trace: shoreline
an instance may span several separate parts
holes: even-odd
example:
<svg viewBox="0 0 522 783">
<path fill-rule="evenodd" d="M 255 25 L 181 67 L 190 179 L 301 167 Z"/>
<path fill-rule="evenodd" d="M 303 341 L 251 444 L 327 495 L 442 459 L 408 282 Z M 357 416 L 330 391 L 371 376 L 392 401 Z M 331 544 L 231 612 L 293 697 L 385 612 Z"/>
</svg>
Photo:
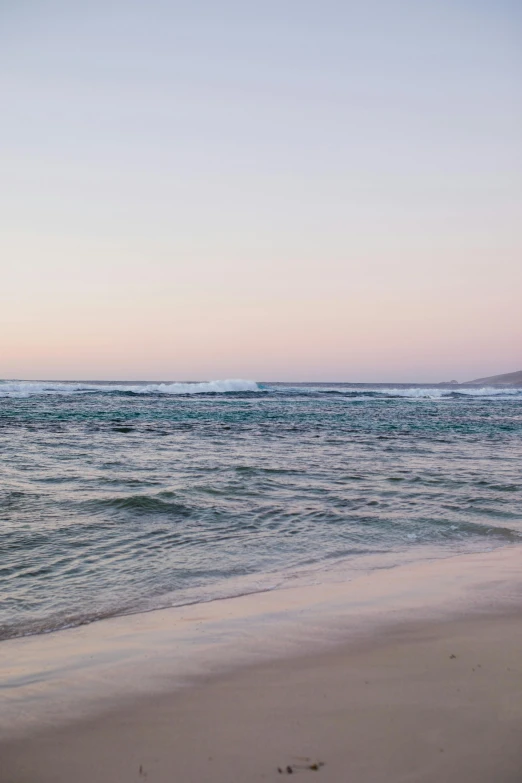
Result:
<svg viewBox="0 0 522 783">
<path fill-rule="evenodd" d="M 512 545 L 491 551 L 425 561 L 355 575 L 350 581 L 291 587 L 208 602 L 104 619 L 90 624 L 39 635 L 14 638 L 0 642 L 0 685 L 4 704 L 0 718 L 0 740 L 32 735 L 70 722 L 86 720 L 126 704 L 132 705 L 157 694 L 195 687 L 213 677 L 225 676 L 268 663 L 330 653 L 343 646 L 354 650 L 362 644 L 375 644 L 395 631 L 460 618 L 510 616 L 522 609 L 522 546 Z"/>
<path fill-rule="evenodd" d="M 205 606 L 213 603 L 253 597 L 266 593 L 290 590 L 295 588 L 308 590 L 315 587 L 323 587 L 328 584 L 344 585 L 357 579 L 377 571 L 392 570 L 474 555 L 481 555 L 517 545 L 522 549 L 522 538 L 508 535 L 503 543 L 487 549 L 473 548 L 460 551 L 432 545 L 421 546 L 412 551 L 371 553 L 338 559 L 334 564 L 328 564 L 328 569 L 324 570 L 324 563 L 320 561 L 304 567 L 295 567 L 285 571 L 263 571 L 237 577 L 230 577 L 206 586 L 207 594 L 201 586 L 176 591 L 176 597 L 183 596 L 181 603 L 168 598 L 172 593 L 149 599 L 150 603 L 132 608 L 110 609 L 98 615 L 88 615 L 80 618 L 69 618 L 61 624 L 46 625 L 44 621 L 20 632 L 13 632 L 0 637 L 0 646 L 5 642 L 64 632 L 107 621 L 129 618 L 156 612 L 182 610 L 194 606 Z M 316 577 L 320 573 L 320 582 Z"/>
</svg>

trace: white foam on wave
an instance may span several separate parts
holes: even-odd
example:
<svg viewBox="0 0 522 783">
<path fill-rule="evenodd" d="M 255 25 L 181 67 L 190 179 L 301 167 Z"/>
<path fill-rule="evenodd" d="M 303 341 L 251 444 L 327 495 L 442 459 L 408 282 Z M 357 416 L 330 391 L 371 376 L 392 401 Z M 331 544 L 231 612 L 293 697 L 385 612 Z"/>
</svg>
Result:
<svg viewBox="0 0 522 783">
<path fill-rule="evenodd" d="M 256 392 L 260 390 L 258 385 L 255 381 L 240 379 L 229 379 L 195 383 L 170 383 L 133 385 L 129 384 L 103 384 L 64 382 L 60 383 L 54 382 L 34 381 L 0 382 L 0 397 L 28 397 L 36 395 L 49 395 L 56 394 L 60 395 L 83 394 L 101 392 L 124 392 L 138 394 L 163 394 L 170 395 L 203 394 L 215 393 L 220 394 L 232 392 Z"/>
<path fill-rule="evenodd" d="M 486 397 L 503 396 L 522 396 L 522 389 L 514 388 L 485 387 L 479 388 L 465 388 L 457 387 L 435 388 L 421 388 L 413 387 L 411 388 L 390 388 L 368 389 L 368 391 L 375 391 L 381 394 L 392 396 L 399 396 L 411 398 L 424 398 L 439 399 L 454 395 Z"/>
<path fill-rule="evenodd" d="M 522 387 L 462 387 L 458 386 L 436 387 L 419 387 L 413 386 L 409 387 L 403 386 L 399 387 L 371 386 L 355 385 L 351 386 L 339 385 L 320 386 L 276 387 L 276 391 L 289 392 L 295 394 L 323 394 L 334 393 L 349 396 L 352 401 L 361 401 L 367 399 L 369 394 L 377 398 L 381 396 L 390 397 L 399 397 L 415 399 L 438 399 L 449 398 L 460 395 L 465 396 L 489 398 L 502 396 L 522 398 Z"/>
</svg>

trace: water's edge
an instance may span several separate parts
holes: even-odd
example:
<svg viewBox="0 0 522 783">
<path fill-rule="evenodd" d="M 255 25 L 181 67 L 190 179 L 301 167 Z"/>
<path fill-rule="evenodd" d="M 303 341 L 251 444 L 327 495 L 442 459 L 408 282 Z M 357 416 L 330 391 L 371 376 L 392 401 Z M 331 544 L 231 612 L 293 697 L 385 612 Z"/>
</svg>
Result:
<svg viewBox="0 0 522 783">
<path fill-rule="evenodd" d="M 327 651 L 340 644 L 358 644 L 374 634 L 399 625 L 521 610 L 522 604 L 522 546 L 510 546 L 494 552 L 452 557 L 361 574 L 351 582 L 294 587 L 258 594 L 98 621 L 89 625 L 43 635 L 7 640 L 0 644 L 0 685 L 4 706 L 0 723 L 0 735 L 12 736 L 40 730 L 47 725 L 80 718 L 114 707 L 116 703 L 186 686 L 209 676 L 277 658 Z"/>
</svg>

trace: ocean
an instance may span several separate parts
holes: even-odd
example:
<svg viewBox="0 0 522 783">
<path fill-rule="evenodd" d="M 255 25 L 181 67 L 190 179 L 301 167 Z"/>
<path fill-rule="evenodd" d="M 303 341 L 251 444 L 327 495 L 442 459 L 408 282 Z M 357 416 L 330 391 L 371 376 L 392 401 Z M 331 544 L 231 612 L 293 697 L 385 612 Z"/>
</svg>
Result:
<svg viewBox="0 0 522 783">
<path fill-rule="evenodd" d="M 470 552 L 483 551 L 522 542 L 522 389 L 336 384 L 284 384 L 235 380 L 204 383 L 0 382 L 0 638 L 47 632 L 112 616 L 318 582 L 348 579 L 355 573 Z"/>
</svg>

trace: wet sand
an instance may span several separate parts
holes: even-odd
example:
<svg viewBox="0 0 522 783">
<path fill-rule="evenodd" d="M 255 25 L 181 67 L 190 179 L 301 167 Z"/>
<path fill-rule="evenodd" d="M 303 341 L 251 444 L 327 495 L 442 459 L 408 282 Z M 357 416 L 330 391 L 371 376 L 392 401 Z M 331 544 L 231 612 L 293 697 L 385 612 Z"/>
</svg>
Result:
<svg viewBox="0 0 522 783">
<path fill-rule="evenodd" d="M 1 643 L 0 672 L 6 710 L 0 752 L 1 783 L 129 782 L 280 781 L 293 774 L 326 782 L 373 783 L 403 781 L 513 782 L 522 780 L 522 670 L 521 549 L 514 547 L 489 554 L 462 557 L 369 575 L 348 583 L 273 594 L 112 620 L 52 635 Z"/>
</svg>

